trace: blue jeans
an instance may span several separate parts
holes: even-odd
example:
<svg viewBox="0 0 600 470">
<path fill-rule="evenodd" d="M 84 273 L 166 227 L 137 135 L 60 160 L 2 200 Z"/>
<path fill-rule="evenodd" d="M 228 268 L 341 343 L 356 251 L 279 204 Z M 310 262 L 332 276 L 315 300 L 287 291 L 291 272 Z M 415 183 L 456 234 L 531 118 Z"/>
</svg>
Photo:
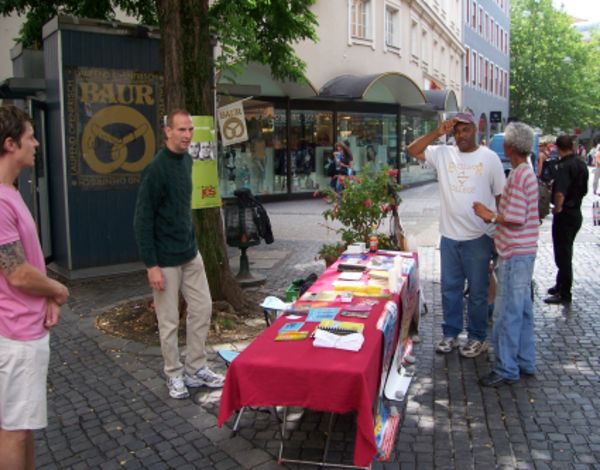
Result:
<svg viewBox="0 0 600 470">
<path fill-rule="evenodd" d="M 505 259 L 501 259 L 498 266 L 498 290 L 496 295 L 494 316 L 493 341 L 496 360 L 494 370 L 499 375 L 508 379 L 519 379 L 520 371 L 535 373 L 535 343 L 534 334 L 533 303 L 531 297 L 531 283 L 535 259 L 535 255 L 519 255 Z"/>
<path fill-rule="evenodd" d="M 487 234 L 476 239 L 465 241 L 457 241 L 442 236 L 440 244 L 441 260 L 441 282 L 443 317 L 443 323 L 442 328 L 444 337 L 455 337 L 462 332 L 464 323 L 463 318 L 464 294 L 465 278 L 468 282 L 469 288 L 468 306 L 467 308 L 468 318 L 467 332 L 469 338 L 481 341 L 486 340 L 488 319 L 487 308 L 488 304 L 487 300 L 489 283 L 488 270 L 493 251 L 493 241 Z"/>
</svg>

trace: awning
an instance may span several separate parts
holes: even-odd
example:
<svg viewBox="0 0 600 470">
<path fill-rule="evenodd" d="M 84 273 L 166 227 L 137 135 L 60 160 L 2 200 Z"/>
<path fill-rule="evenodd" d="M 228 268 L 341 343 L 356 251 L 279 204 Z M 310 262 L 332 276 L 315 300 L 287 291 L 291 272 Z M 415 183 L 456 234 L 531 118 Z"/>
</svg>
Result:
<svg viewBox="0 0 600 470">
<path fill-rule="evenodd" d="M 231 77 L 227 77 L 220 73 L 218 80 L 218 92 L 221 93 L 241 96 L 256 95 L 254 96 L 288 97 L 291 99 L 314 98 L 318 95 L 316 88 L 306 79 L 298 82 L 284 81 L 279 81 L 272 76 L 268 66 L 255 63 L 251 63 L 244 67 L 241 74 Z"/>
<path fill-rule="evenodd" d="M 405 106 L 418 106 L 426 104 L 425 96 L 419 87 L 406 75 L 395 72 L 359 76 L 355 75 L 341 75 L 327 82 L 318 93 L 321 98 L 359 100 L 365 102 L 399 104 Z"/>
<path fill-rule="evenodd" d="M 46 90 L 46 82 L 44 79 L 36 78 L 8 78 L 0 83 L 0 99 L 24 99 L 31 96 L 35 96 L 37 92 Z"/>
<path fill-rule="evenodd" d="M 448 112 L 456 112 L 460 111 L 458 105 L 457 99 L 454 91 L 447 89 L 443 89 L 439 90 L 429 90 L 423 91 L 427 102 L 433 106 L 435 110 L 439 111 Z"/>
</svg>

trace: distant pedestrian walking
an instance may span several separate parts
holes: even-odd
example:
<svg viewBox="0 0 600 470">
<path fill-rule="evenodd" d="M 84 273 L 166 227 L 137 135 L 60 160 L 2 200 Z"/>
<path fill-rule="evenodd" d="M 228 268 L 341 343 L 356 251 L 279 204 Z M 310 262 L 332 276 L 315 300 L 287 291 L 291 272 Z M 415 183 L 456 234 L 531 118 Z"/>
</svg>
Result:
<svg viewBox="0 0 600 470">
<path fill-rule="evenodd" d="M 191 201 L 192 183 L 191 179 L 192 159 L 187 151 L 194 129 L 189 112 L 177 109 L 168 115 L 166 129 L 166 146 L 162 148 L 144 171 L 138 192 L 134 221 L 135 233 L 142 259 L 147 268 L 148 279 L 153 292 L 165 372 L 170 396 L 177 399 L 187 398 L 189 394 L 187 387 L 206 386 L 216 388 L 223 386 L 224 378 L 207 368 L 205 345 L 212 313 L 212 301 L 202 258 L 197 248 L 191 213 Z M 180 289 L 187 303 L 186 341 L 187 349 L 185 367 L 180 361 L 178 342 L 179 312 L 179 293 Z"/>
<path fill-rule="evenodd" d="M 552 234 L 555 263 L 558 269 L 555 285 L 548 290 L 549 296 L 543 300 L 550 304 L 570 303 L 572 296 L 571 290 L 573 281 L 572 262 L 574 240 L 582 224 L 581 202 L 587 192 L 589 175 L 586 163 L 575 155 L 572 138 L 567 135 L 561 135 L 555 140 L 560 159 L 556 176 L 552 189 L 552 198 L 554 206 L 552 211 L 554 215 L 552 229 Z"/>
<path fill-rule="evenodd" d="M 46 386 L 49 360 L 49 330 L 57 324 L 60 312 L 60 306 L 66 302 L 69 292 L 65 286 L 47 276 L 44 256 L 39 242 L 35 223 L 19 192 L 13 185 L 21 171 L 33 168 L 35 151 L 39 144 L 35 138 L 31 118 L 23 111 L 13 106 L 2 106 L 0 110 L 0 469 L 35 469 L 33 430 L 47 427 L 47 407 Z"/>
<path fill-rule="evenodd" d="M 598 195 L 598 183 L 600 179 L 600 143 L 596 146 L 596 150 L 594 156 L 594 170 L 593 189 L 594 195 Z"/>
</svg>

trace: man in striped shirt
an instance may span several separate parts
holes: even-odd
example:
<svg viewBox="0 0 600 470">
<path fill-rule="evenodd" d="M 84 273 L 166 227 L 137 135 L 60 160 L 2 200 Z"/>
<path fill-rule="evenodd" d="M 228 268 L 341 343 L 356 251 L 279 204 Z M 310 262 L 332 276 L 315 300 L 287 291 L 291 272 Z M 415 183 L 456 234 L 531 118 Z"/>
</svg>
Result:
<svg viewBox="0 0 600 470">
<path fill-rule="evenodd" d="M 475 202 L 473 206 L 475 212 L 484 222 L 496 224 L 495 246 L 499 256 L 498 271 L 499 288 L 496 295 L 494 316 L 493 341 L 495 356 L 495 365 L 491 372 L 480 379 L 480 385 L 493 387 L 517 382 L 521 374 L 526 376 L 535 374 L 535 343 L 534 336 L 533 303 L 531 297 L 531 284 L 539 234 L 538 195 L 538 182 L 528 160 L 534 138 L 532 129 L 526 124 L 515 122 L 508 125 L 505 131 L 504 151 L 511 161 L 512 168 L 500 200 L 497 214 L 479 202 Z"/>
</svg>

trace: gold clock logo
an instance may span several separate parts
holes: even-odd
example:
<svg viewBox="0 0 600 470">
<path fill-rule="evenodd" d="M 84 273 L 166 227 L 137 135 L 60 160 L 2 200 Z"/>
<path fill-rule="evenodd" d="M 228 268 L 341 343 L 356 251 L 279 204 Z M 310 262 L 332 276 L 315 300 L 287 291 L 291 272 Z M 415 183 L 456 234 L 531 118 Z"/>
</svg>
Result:
<svg viewBox="0 0 600 470">
<path fill-rule="evenodd" d="M 146 118 L 139 112 L 129 107 L 118 105 L 104 108 L 93 115 L 84 129 L 82 139 L 82 150 L 84 159 L 91 169 L 100 174 L 106 174 L 111 173 L 121 168 L 129 172 L 141 172 L 152 159 L 155 148 L 155 138 L 152 127 Z M 129 153 L 128 144 L 132 143 L 139 139 L 143 139 L 144 151 L 137 159 L 132 161 L 128 160 Z M 114 135 L 115 124 L 126 130 L 120 136 Z M 108 151 L 101 151 L 104 149 L 111 149 Z M 108 145 L 98 145 L 103 143 Z"/>
</svg>

